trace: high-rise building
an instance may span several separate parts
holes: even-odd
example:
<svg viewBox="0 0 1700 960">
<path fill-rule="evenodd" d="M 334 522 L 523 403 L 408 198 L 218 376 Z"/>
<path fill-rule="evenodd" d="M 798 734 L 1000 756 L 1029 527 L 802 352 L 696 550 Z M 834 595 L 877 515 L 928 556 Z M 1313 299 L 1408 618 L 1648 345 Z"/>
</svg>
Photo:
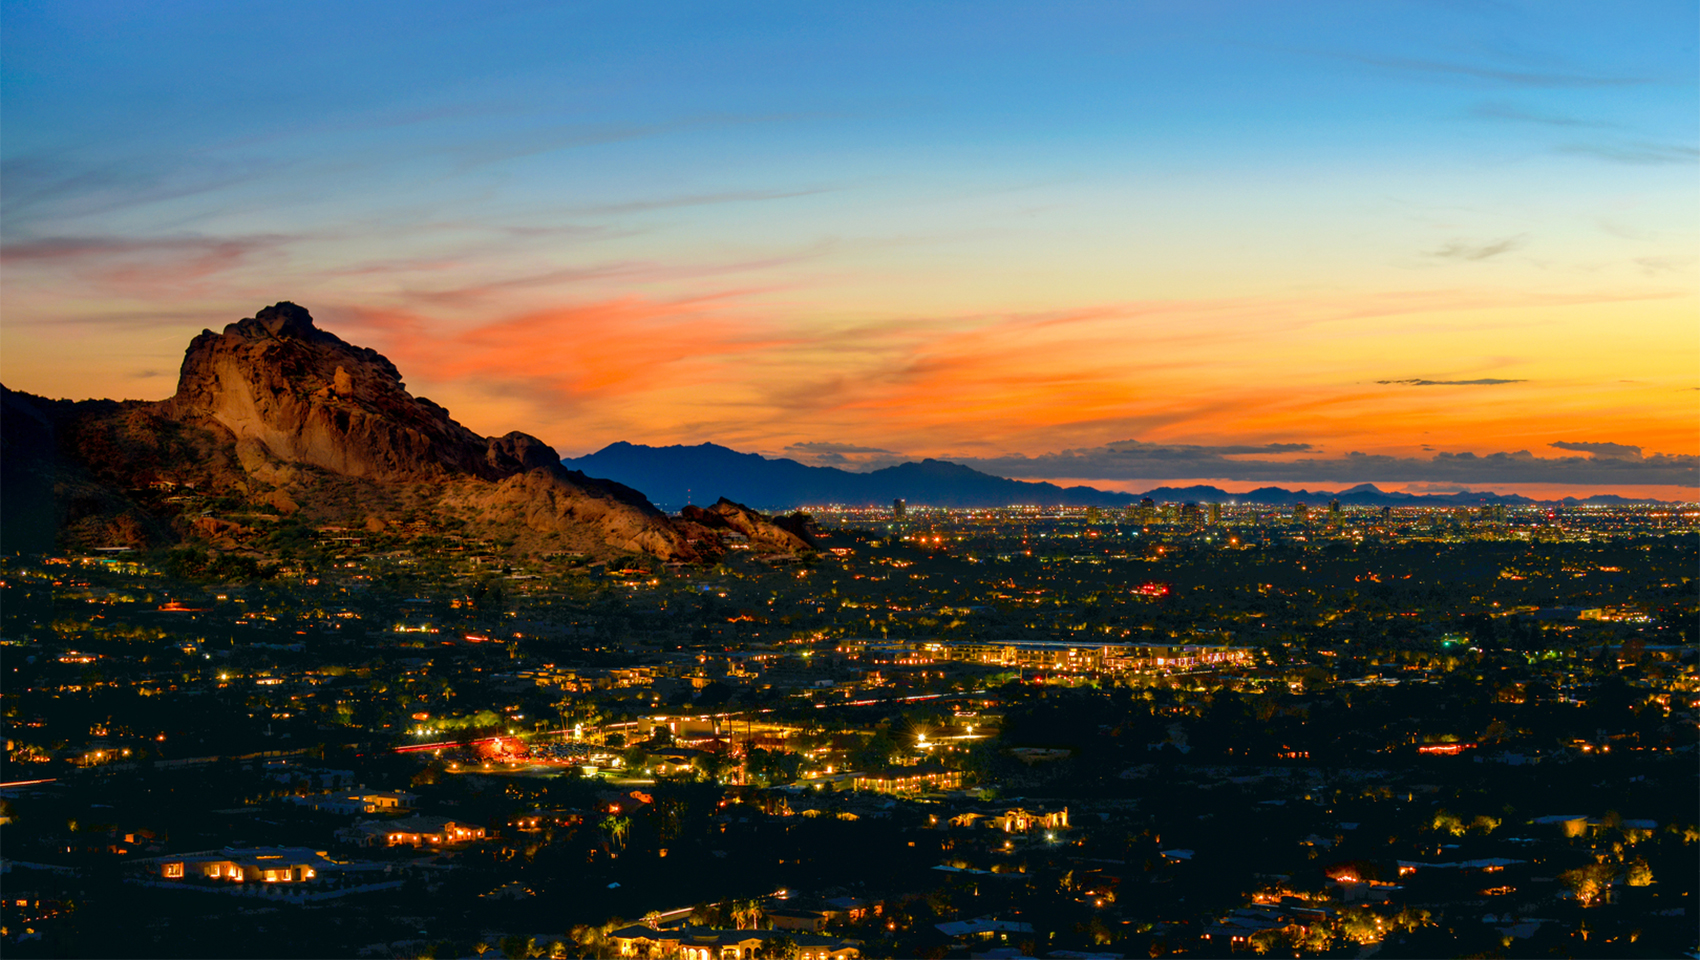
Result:
<svg viewBox="0 0 1700 960">
<path fill-rule="evenodd" d="M 893 500 L 893 517 L 896 519 L 903 519 L 906 515 L 906 501 L 901 498 Z"/>
<path fill-rule="evenodd" d="M 1221 521 L 1222 508 L 1220 503 L 1211 503 L 1209 506 L 1209 523 L 1213 526 L 1220 525 Z"/>
<path fill-rule="evenodd" d="M 1194 502 L 1187 502 L 1182 505 L 1180 512 L 1181 522 L 1188 526 L 1196 526 L 1202 524 L 1202 515 L 1199 505 Z"/>
<path fill-rule="evenodd" d="M 1331 499 L 1328 509 L 1330 514 L 1337 514 L 1341 513 L 1341 505 L 1339 499 Z"/>
<path fill-rule="evenodd" d="M 1303 502 L 1294 504 L 1293 511 L 1293 516 L 1295 520 L 1304 521 L 1308 519 L 1308 506 Z"/>
<path fill-rule="evenodd" d="M 1151 497 L 1146 497 L 1141 500 L 1138 507 L 1139 513 L 1139 518 L 1142 523 L 1150 523 L 1156 512 L 1156 506 L 1154 501 Z"/>
</svg>

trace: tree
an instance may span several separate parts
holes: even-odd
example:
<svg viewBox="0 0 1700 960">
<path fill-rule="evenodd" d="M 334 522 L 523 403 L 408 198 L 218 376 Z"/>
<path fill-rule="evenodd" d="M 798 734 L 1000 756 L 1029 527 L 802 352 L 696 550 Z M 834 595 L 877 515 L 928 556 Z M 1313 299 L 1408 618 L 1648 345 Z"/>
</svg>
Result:
<svg viewBox="0 0 1700 960">
<path fill-rule="evenodd" d="M 715 752 L 707 752 L 693 758 L 692 765 L 700 774 L 702 778 L 710 782 L 716 782 L 728 763 L 727 758 L 722 754 Z"/>
<path fill-rule="evenodd" d="M 850 756 L 857 769 L 867 771 L 882 769 L 890 764 L 892 755 L 899 751 L 899 744 L 885 731 L 880 731 L 868 740 Z"/>
<path fill-rule="evenodd" d="M 759 902 L 749 899 L 740 899 L 732 901 L 731 912 L 734 924 L 737 929 L 757 929 L 762 916 L 762 910 Z"/>
<path fill-rule="evenodd" d="M 802 758 L 795 754 L 783 752 L 772 752 L 759 748 L 753 748 L 747 756 L 746 763 L 750 772 L 770 785 L 784 784 L 795 780 L 801 768 Z"/>
<path fill-rule="evenodd" d="M 1645 859 L 1637 858 L 1628 864 L 1626 874 L 1626 882 L 1628 886 L 1636 887 L 1649 886 L 1653 881 L 1653 872 Z"/>
<path fill-rule="evenodd" d="M 1585 906 L 1589 905 L 1606 894 L 1611 880 L 1615 872 L 1610 865 L 1603 863 L 1595 863 L 1560 873 L 1560 878 L 1571 890 L 1579 903 Z"/>
<path fill-rule="evenodd" d="M 527 958 L 543 956 L 543 952 L 538 949 L 535 938 L 524 938 L 516 936 L 508 936 L 500 939 L 499 946 L 503 956 L 512 960 L 523 960 Z"/>
<path fill-rule="evenodd" d="M 693 907 L 691 914 L 691 922 L 695 925 L 715 928 L 725 926 L 725 911 L 719 904 L 699 903 Z"/>
<path fill-rule="evenodd" d="M 1299 946 L 1304 952 L 1320 954 L 1329 950 L 1333 945 L 1334 937 L 1332 933 L 1327 927 L 1320 924 L 1313 924 L 1306 928 L 1299 940 Z"/>
<path fill-rule="evenodd" d="M 599 825 L 607 836 L 611 849 L 624 849 L 631 822 L 629 817 L 610 815 L 602 820 Z"/>
</svg>

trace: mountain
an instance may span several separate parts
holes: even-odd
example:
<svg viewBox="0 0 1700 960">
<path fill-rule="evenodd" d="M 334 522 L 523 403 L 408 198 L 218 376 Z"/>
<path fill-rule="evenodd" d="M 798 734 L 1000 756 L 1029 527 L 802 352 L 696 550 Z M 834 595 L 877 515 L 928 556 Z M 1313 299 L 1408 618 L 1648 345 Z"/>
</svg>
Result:
<svg viewBox="0 0 1700 960">
<path fill-rule="evenodd" d="M 980 507 L 1019 504 L 1124 506 L 1138 497 L 1086 487 L 1069 487 L 1004 479 L 949 462 L 927 459 L 858 474 L 836 468 L 808 466 L 789 459 L 771 459 L 713 444 L 658 447 L 617 442 L 587 456 L 562 462 L 575 469 L 594 471 L 647 491 L 660 504 L 683 504 L 707 490 L 743 502 L 774 509 L 790 509 L 807 504 L 888 505 L 898 497 L 920 504 L 945 507 Z"/>
<path fill-rule="evenodd" d="M 673 521 L 635 489 L 563 467 L 552 449 L 528 434 L 479 437 L 430 400 L 409 394 L 395 365 L 374 350 L 355 346 L 316 326 L 306 309 L 284 301 L 215 333 L 207 329 L 189 343 L 175 394 L 164 402 L 54 401 L 0 388 L 5 486 L 3 548 L 8 551 L 70 547 L 157 546 L 190 541 L 263 557 L 286 526 L 483 539 L 512 554 L 571 553 L 602 557 L 639 553 L 669 560 L 694 560 L 716 555 L 732 530 L 766 549 L 789 553 L 809 546 L 804 538 L 748 509 L 717 505 L 708 523 Z"/>
<path fill-rule="evenodd" d="M 584 457 L 563 460 L 563 464 L 597 474 L 643 490 L 661 504 L 682 504 L 706 490 L 771 509 L 791 509 L 811 505 L 882 506 L 900 498 L 916 505 L 967 508 L 1018 505 L 1126 507 L 1147 496 L 1157 502 L 1230 502 L 1288 506 L 1298 503 L 1324 504 L 1334 499 L 1351 506 L 1476 506 L 1488 504 L 1527 505 L 1538 502 L 1525 497 L 1472 491 L 1423 495 L 1383 491 L 1369 483 L 1334 492 L 1265 487 L 1237 495 L 1214 486 L 1160 487 L 1138 494 L 999 478 L 959 464 L 930 459 L 859 473 L 740 452 L 711 443 L 659 447 L 617 442 Z M 1566 498 L 1559 505 L 1631 503 L 1611 494 L 1582 499 Z"/>
<path fill-rule="evenodd" d="M 766 553 L 797 554 L 817 548 L 820 532 L 807 514 L 795 513 L 786 517 L 769 517 L 738 503 L 722 498 L 707 509 L 688 504 L 682 508 L 678 519 L 681 527 L 702 537 L 738 534 L 752 548 Z"/>
</svg>

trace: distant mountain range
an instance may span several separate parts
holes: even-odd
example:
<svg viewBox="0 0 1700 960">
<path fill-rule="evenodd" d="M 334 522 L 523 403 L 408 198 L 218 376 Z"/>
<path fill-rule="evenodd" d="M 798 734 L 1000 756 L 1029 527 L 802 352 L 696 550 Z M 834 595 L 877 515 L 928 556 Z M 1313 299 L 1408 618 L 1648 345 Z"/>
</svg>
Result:
<svg viewBox="0 0 1700 960">
<path fill-rule="evenodd" d="M 771 459 L 709 443 L 693 446 L 655 447 L 616 442 L 588 456 L 562 460 L 569 469 L 583 470 L 592 464 L 605 475 L 641 478 L 637 487 L 664 509 L 722 496 L 738 501 L 737 490 L 764 504 L 804 504 L 888 505 L 898 497 L 915 504 L 948 507 L 981 507 L 1019 504 L 1116 506 L 1136 502 L 1139 497 L 1082 486 L 1064 488 L 1054 484 L 1017 481 L 989 475 L 962 465 L 930 459 L 906 463 L 865 473 L 805 465 L 791 459 Z"/>
<path fill-rule="evenodd" d="M 807 505 L 888 505 L 898 497 L 913 505 L 963 508 L 1038 505 L 1123 507 L 1148 497 L 1158 502 L 1238 502 L 1278 506 L 1298 503 L 1325 504 L 1331 499 L 1358 506 L 1464 506 L 1543 503 L 1611 505 L 1638 502 L 1613 495 L 1546 501 L 1488 492 L 1418 495 L 1383 491 L 1369 483 L 1339 491 L 1301 490 L 1267 487 L 1236 495 L 1213 486 L 1160 487 L 1138 494 L 1002 478 L 946 461 L 927 459 L 861 473 L 744 453 L 711 443 L 654 447 L 621 441 L 584 457 L 563 459 L 563 465 L 640 490 L 663 509 L 720 497 L 771 510 L 788 510 Z"/>
</svg>

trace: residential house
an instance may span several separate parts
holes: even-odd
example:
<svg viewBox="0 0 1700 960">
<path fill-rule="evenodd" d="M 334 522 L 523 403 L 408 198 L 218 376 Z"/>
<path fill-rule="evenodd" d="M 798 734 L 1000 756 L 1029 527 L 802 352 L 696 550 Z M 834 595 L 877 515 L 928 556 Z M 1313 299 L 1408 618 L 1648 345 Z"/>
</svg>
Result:
<svg viewBox="0 0 1700 960">
<path fill-rule="evenodd" d="M 331 792 L 312 796 L 293 798 L 294 802 L 325 812 L 343 814 L 380 813 L 405 813 L 417 799 L 416 795 L 404 792 L 359 789 L 351 792 Z"/>
<path fill-rule="evenodd" d="M 982 826 L 988 829 L 997 829 L 1007 833 L 1024 833 L 1034 830 L 1058 831 L 1069 829 L 1067 807 L 1054 811 L 1032 811 L 1022 808 L 1013 808 L 1001 812 L 969 811 L 951 818 L 950 825 L 960 827 Z"/>
<path fill-rule="evenodd" d="M 154 862 L 161 878 L 171 880 L 202 878 L 238 883 L 301 883 L 318 879 L 323 872 L 336 869 L 342 864 L 328 858 L 328 852 L 296 847 L 273 847 L 239 848 L 226 847 L 221 850 L 157 858 Z"/>
<path fill-rule="evenodd" d="M 406 818 L 385 821 L 379 820 L 362 821 L 337 832 L 337 836 L 363 846 L 393 846 L 438 847 L 452 846 L 484 839 L 486 834 L 484 827 L 447 818 L 422 815 L 415 815 Z"/>
<path fill-rule="evenodd" d="M 898 767 L 855 775 L 854 790 L 891 794 L 953 790 L 961 788 L 961 772 L 928 766 Z"/>
<path fill-rule="evenodd" d="M 828 919 L 824 913 L 810 910 L 794 909 L 767 909 L 764 914 L 774 930 L 799 931 L 818 934 L 824 931 Z"/>
<path fill-rule="evenodd" d="M 769 941 L 788 936 L 798 947 L 798 960 L 857 960 L 860 956 L 861 941 L 783 930 L 739 930 L 687 927 L 676 930 L 662 930 L 636 924 L 610 933 L 609 938 L 618 956 L 658 960 L 748 960 L 761 955 Z"/>
</svg>

